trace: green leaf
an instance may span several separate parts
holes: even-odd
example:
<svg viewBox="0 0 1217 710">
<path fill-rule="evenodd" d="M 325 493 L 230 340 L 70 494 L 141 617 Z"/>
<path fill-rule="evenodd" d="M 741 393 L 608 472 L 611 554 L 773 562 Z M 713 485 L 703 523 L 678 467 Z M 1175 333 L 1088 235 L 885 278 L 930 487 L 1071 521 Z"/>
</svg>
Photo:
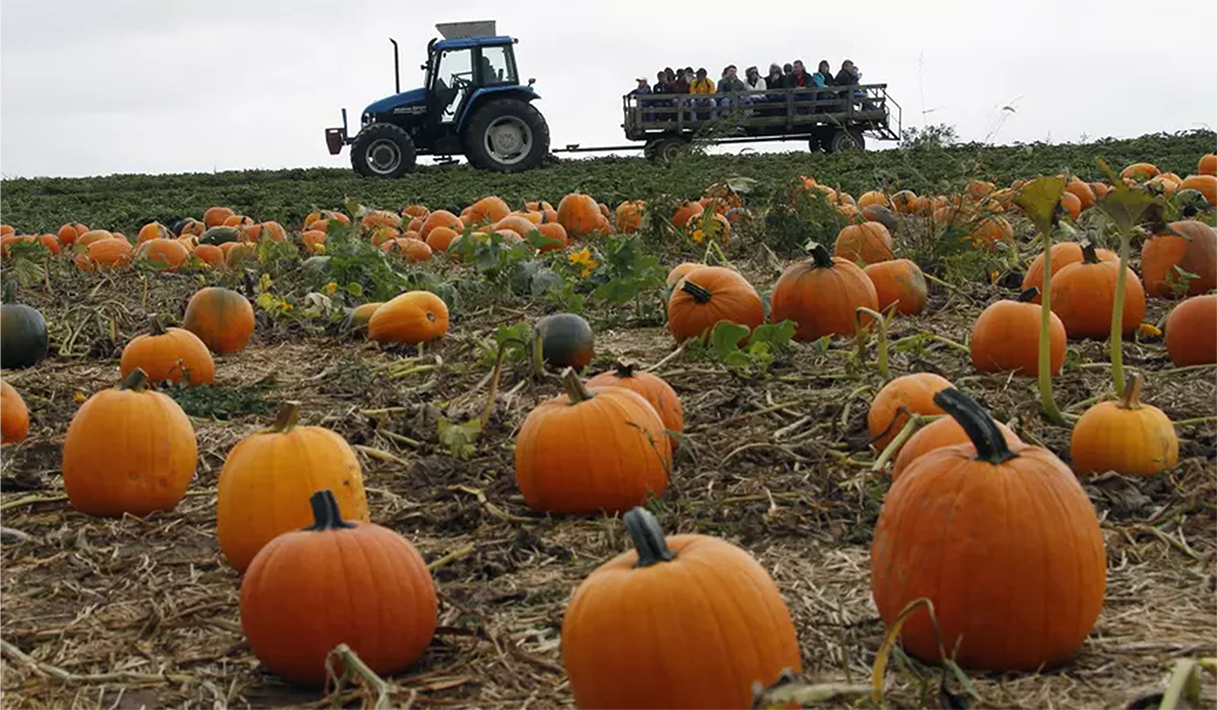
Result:
<svg viewBox="0 0 1217 710">
<path fill-rule="evenodd" d="M 461 424 L 456 424 L 440 416 L 437 423 L 438 438 L 454 457 L 461 459 L 470 458 L 476 451 L 476 442 L 482 428 L 481 419 L 475 418 Z"/>
<path fill-rule="evenodd" d="M 560 246 L 562 241 L 547 236 L 537 230 L 533 230 L 526 235 L 526 242 L 536 249 L 540 250 L 549 247 Z"/>
<path fill-rule="evenodd" d="M 1037 227 L 1041 233 L 1051 232 L 1055 214 L 1066 185 L 1065 177 L 1058 176 L 1044 176 L 1036 179 L 1024 185 L 1018 192 L 1014 199 L 1015 204 L 1019 205 Z"/>
<path fill-rule="evenodd" d="M 1164 207 L 1165 203 L 1163 196 L 1153 196 L 1143 189 L 1131 187 L 1119 180 L 1113 189 L 1095 202 L 1096 206 L 1113 220 L 1122 234 L 1127 234 L 1138 224 L 1146 213 L 1155 206 Z"/>
<path fill-rule="evenodd" d="M 780 323 L 774 324 L 762 324 L 753 330 L 750 342 L 771 344 L 778 348 L 787 346 L 792 342 L 796 329 L 795 321 L 785 320 Z"/>
<path fill-rule="evenodd" d="M 351 282 L 346 285 L 346 291 L 353 296 L 360 299 L 364 294 L 364 290 L 361 284 L 357 282 Z"/>
<path fill-rule="evenodd" d="M 716 324 L 711 333 L 711 346 L 724 363 L 732 353 L 739 352 L 738 343 L 749 336 L 750 331 L 748 327 L 724 320 Z"/>
</svg>

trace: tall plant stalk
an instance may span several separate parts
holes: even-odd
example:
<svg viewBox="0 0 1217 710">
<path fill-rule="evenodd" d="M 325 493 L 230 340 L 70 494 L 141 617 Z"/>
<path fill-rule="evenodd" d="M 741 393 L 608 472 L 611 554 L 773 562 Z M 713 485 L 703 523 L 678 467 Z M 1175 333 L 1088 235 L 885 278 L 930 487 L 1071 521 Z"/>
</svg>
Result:
<svg viewBox="0 0 1217 710">
<path fill-rule="evenodd" d="M 1110 341 L 1110 354 L 1114 386 L 1117 393 L 1122 393 L 1125 389 L 1125 379 L 1122 348 L 1123 315 L 1126 289 L 1126 274 L 1128 270 L 1128 263 L 1131 234 L 1121 230 L 1120 236 L 1119 259 L 1120 268 L 1117 279 L 1112 318 Z"/>
<path fill-rule="evenodd" d="M 1038 382 L 1041 398 L 1041 407 L 1046 417 L 1052 422 L 1060 426 L 1067 426 L 1066 421 L 1054 400 L 1052 387 L 1050 353 L 1050 325 L 1051 319 L 1050 296 L 1052 232 L 1057 222 L 1057 216 L 1067 179 L 1059 176 L 1037 178 L 1023 186 L 1014 200 L 1035 224 L 1041 236 L 1043 244 L 1044 268 L 1041 289 L 1041 315 L 1038 358 Z"/>
</svg>

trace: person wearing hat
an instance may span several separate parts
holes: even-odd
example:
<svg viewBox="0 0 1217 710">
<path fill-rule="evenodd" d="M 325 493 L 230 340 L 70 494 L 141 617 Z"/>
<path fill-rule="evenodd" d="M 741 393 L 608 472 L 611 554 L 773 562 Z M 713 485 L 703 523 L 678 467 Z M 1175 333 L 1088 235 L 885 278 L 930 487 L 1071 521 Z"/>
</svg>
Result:
<svg viewBox="0 0 1217 710">
<path fill-rule="evenodd" d="M 702 67 L 697 70 L 694 80 L 690 82 L 689 93 L 696 95 L 711 95 L 717 92 L 714 81 L 708 78 L 706 69 Z M 694 106 L 702 106 L 713 107 L 717 104 L 714 98 L 705 98 L 703 99 L 690 99 Z M 710 119 L 717 118 L 717 111 L 710 111 Z M 698 120 L 698 116 L 695 111 L 692 116 L 692 120 Z"/>
<path fill-rule="evenodd" d="M 648 96 L 652 94 L 652 90 L 645 77 L 638 77 L 636 80 L 637 86 L 627 94 L 631 96 L 641 96 L 646 95 Z M 639 108 L 646 106 L 650 106 L 651 102 L 643 99 L 638 99 L 637 104 Z M 649 112 L 646 120 L 654 120 L 654 114 Z"/>
</svg>

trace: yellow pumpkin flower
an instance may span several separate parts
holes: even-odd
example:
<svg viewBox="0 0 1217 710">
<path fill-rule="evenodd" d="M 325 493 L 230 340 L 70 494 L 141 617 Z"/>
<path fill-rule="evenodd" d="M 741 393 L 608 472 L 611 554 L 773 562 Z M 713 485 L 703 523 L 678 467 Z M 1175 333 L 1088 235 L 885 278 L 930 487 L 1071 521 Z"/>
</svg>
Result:
<svg viewBox="0 0 1217 710">
<path fill-rule="evenodd" d="M 338 286 L 335 281 L 331 281 L 326 284 L 324 288 L 326 295 L 332 296 L 337 292 Z"/>
<path fill-rule="evenodd" d="M 699 244 L 703 242 L 705 238 L 705 233 L 702 229 L 698 229 L 693 231 L 691 237 L 694 242 Z"/>
<path fill-rule="evenodd" d="M 1138 327 L 1138 333 L 1141 338 L 1150 338 L 1159 337 L 1162 335 L 1162 331 L 1154 325 L 1149 323 L 1141 323 Z"/>
<path fill-rule="evenodd" d="M 600 265 L 591 255 L 590 249 L 586 247 L 579 251 L 571 253 L 568 258 L 571 263 L 583 266 L 580 273 L 584 277 L 589 276 L 593 270 Z"/>
</svg>

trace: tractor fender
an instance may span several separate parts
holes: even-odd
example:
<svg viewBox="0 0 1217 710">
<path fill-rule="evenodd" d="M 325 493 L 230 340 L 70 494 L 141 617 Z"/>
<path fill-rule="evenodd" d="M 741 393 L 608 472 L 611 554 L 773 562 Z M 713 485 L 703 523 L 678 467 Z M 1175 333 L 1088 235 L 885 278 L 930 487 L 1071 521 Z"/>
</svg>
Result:
<svg viewBox="0 0 1217 710">
<path fill-rule="evenodd" d="M 481 88 L 475 91 L 468 101 L 466 101 L 461 114 L 457 122 L 457 130 L 458 134 L 464 131 L 467 120 L 475 111 L 481 105 L 487 100 L 509 97 L 528 102 L 541 98 L 531 87 L 523 85 L 512 85 Z"/>
</svg>

